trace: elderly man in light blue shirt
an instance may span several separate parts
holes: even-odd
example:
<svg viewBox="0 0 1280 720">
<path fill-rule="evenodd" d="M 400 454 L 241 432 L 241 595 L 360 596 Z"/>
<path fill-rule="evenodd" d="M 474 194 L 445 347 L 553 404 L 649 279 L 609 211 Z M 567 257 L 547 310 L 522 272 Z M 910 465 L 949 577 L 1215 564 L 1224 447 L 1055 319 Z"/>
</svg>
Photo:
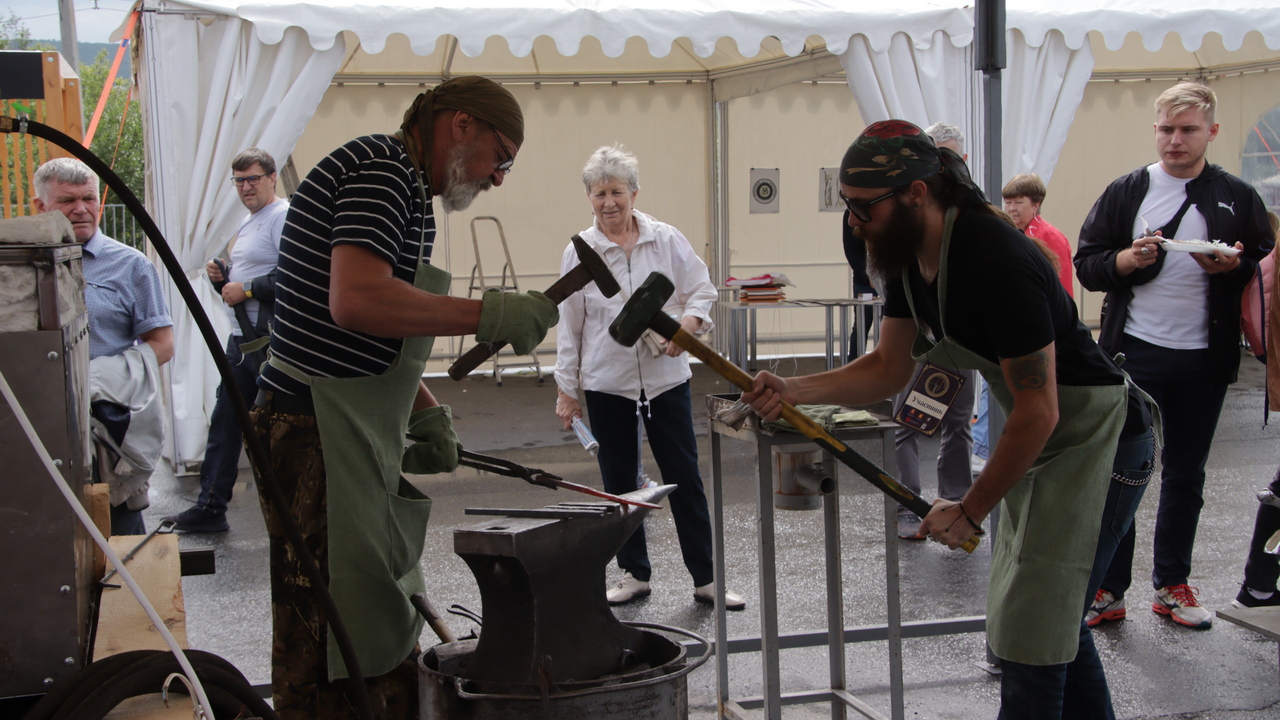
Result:
<svg viewBox="0 0 1280 720">
<path fill-rule="evenodd" d="M 98 177 L 81 160 L 58 158 L 42 164 L 33 177 L 35 211 L 40 213 L 60 210 L 72 224 L 77 241 L 83 244 L 83 269 L 86 285 L 86 304 L 89 315 L 91 395 L 96 420 L 105 412 L 115 419 L 95 424 L 95 446 L 110 445 L 118 462 L 103 468 L 102 453 L 95 453 L 95 476 L 102 476 L 112 487 L 112 534 L 145 534 L 140 510 L 147 506 L 147 478 L 158 457 L 162 432 L 159 422 L 158 366 L 172 359 L 174 346 L 172 324 L 154 265 L 140 252 L 104 235 L 98 228 L 100 201 Z M 117 411 L 105 409 L 100 400 L 128 410 L 132 418 L 124 421 Z"/>
</svg>

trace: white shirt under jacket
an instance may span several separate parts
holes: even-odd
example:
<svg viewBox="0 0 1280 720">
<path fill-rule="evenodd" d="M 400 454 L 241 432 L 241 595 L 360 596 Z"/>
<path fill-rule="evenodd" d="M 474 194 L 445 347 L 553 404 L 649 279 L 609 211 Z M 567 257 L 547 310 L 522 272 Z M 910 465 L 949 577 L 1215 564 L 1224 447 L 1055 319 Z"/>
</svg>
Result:
<svg viewBox="0 0 1280 720">
<path fill-rule="evenodd" d="M 601 255 L 622 288 L 613 298 L 605 298 L 594 282 L 560 303 L 560 321 L 557 328 L 558 351 L 555 378 L 560 390 L 581 401 L 579 389 L 613 394 L 639 401 L 642 389 L 649 400 L 691 378 L 688 353 L 673 358 L 662 354 L 654 357 L 641 341 L 633 347 L 622 346 L 609 335 L 608 328 L 632 294 L 655 270 L 670 278 L 676 290 L 663 308 L 678 319 L 690 315 L 703 320 L 698 335 L 712 330 L 710 311 L 718 295 L 703 261 L 694 251 L 687 239 L 675 228 L 633 209 L 641 233 L 629 259 L 622 248 L 606 237 L 597 224 L 579 234 Z M 562 276 L 578 264 L 577 254 L 571 242 L 563 253 L 561 271 Z"/>
</svg>

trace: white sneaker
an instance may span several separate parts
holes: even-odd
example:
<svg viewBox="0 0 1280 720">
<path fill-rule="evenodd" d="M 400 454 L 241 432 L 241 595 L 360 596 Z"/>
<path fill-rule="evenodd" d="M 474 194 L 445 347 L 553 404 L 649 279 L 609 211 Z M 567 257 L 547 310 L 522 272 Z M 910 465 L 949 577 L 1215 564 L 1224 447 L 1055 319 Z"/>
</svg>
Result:
<svg viewBox="0 0 1280 720">
<path fill-rule="evenodd" d="M 1186 583 L 1157 589 L 1152 607 L 1153 611 L 1159 614 L 1166 615 L 1179 624 L 1196 629 L 1207 629 L 1211 627 L 1214 619 L 1213 613 L 1199 605 L 1195 597 L 1199 589 L 1188 587 Z"/>
<path fill-rule="evenodd" d="M 661 484 L 652 479 L 647 473 L 641 472 L 637 480 L 637 489 L 645 489 L 657 487 Z"/>
<path fill-rule="evenodd" d="M 606 599 L 610 605 L 621 605 L 650 595 L 651 591 L 650 582 L 637 580 L 631 573 L 627 572 L 616 585 L 606 591 Z"/>
<path fill-rule="evenodd" d="M 701 603 L 714 606 L 715 602 L 715 587 L 714 582 L 695 588 L 694 595 L 695 601 Z M 739 595 L 731 591 L 726 590 L 724 594 L 725 598 L 725 609 L 731 611 L 739 611 L 745 609 L 746 605 L 745 599 Z"/>
</svg>

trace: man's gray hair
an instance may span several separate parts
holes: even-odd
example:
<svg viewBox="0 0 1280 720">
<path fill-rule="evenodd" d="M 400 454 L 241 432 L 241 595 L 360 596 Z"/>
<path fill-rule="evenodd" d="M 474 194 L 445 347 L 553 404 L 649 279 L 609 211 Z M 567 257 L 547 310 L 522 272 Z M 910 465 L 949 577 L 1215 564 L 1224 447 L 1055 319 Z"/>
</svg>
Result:
<svg viewBox="0 0 1280 720">
<path fill-rule="evenodd" d="M 266 151 L 256 147 L 252 147 L 238 154 L 232 161 L 232 171 L 244 172 L 248 170 L 255 164 L 260 165 L 264 174 L 269 175 L 276 172 L 277 168 L 273 157 Z"/>
<path fill-rule="evenodd" d="M 639 178 L 638 162 L 635 156 L 623 150 L 621 145 L 599 147 L 589 158 L 583 170 L 582 180 L 588 194 L 596 186 L 616 180 L 625 181 L 632 193 L 639 190 L 638 176 Z"/>
<path fill-rule="evenodd" d="M 96 188 L 100 181 L 97 175 L 83 162 L 74 158 L 55 158 L 44 163 L 34 172 L 33 181 L 36 196 L 43 202 L 48 203 L 52 201 L 50 194 L 51 186 L 58 183 L 76 186 L 81 186 L 92 183 Z"/>
<path fill-rule="evenodd" d="M 942 122 L 937 122 L 926 128 L 925 132 L 934 141 L 935 145 L 941 147 L 942 143 L 950 141 L 955 143 L 957 153 L 962 156 L 966 153 L 965 146 L 965 137 L 963 133 L 957 126 Z"/>
</svg>

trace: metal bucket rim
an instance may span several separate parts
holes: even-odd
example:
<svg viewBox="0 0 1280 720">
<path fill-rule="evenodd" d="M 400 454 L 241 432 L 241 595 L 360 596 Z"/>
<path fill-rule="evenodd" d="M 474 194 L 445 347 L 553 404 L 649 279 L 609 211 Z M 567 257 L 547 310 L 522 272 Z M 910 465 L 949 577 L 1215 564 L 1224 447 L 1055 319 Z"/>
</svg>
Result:
<svg viewBox="0 0 1280 720">
<path fill-rule="evenodd" d="M 470 693 L 462 687 L 468 680 L 455 676 L 449 676 L 427 667 L 419 657 L 419 667 L 429 673 L 442 677 L 452 677 L 455 691 L 460 700 L 518 700 L 537 701 L 566 699 L 616 691 L 620 688 L 633 689 L 657 685 L 681 678 L 704 664 L 710 657 L 714 648 L 710 642 L 693 631 L 657 623 L 637 622 L 624 622 L 623 624 L 638 628 L 662 631 L 685 636 L 700 643 L 704 648 L 702 655 L 690 662 L 686 662 L 674 671 L 635 681 L 615 682 L 562 692 L 553 692 L 535 695 L 519 695 L 488 693 Z M 675 643 L 679 650 L 679 655 L 655 669 L 666 668 L 688 658 L 688 647 L 681 643 Z"/>
</svg>

